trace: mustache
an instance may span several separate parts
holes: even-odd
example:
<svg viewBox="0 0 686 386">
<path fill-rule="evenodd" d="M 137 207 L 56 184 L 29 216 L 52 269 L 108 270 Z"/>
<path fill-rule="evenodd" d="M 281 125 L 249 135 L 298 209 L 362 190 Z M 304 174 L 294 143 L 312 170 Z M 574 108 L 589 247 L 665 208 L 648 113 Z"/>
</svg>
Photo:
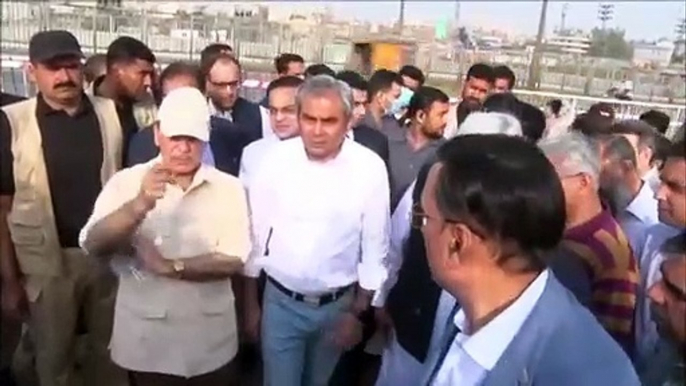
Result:
<svg viewBox="0 0 686 386">
<path fill-rule="evenodd" d="M 62 82 L 55 85 L 54 88 L 55 89 L 65 88 L 69 88 L 69 89 L 77 87 L 77 86 L 74 82 L 70 81 L 65 81 L 67 82 Z"/>
</svg>

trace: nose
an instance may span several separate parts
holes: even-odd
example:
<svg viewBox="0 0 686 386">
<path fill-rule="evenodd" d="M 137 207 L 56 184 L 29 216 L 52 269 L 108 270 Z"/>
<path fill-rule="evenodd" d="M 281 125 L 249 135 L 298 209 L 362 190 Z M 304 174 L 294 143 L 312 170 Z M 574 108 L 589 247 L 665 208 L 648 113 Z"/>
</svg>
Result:
<svg viewBox="0 0 686 386">
<path fill-rule="evenodd" d="M 667 190 L 666 186 L 662 183 L 660 183 L 659 187 L 655 193 L 655 199 L 662 201 L 666 200 L 666 190 Z"/>
<path fill-rule="evenodd" d="M 662 283 L 658 282 L 651 286 L 648 290 L 647 294 L 649 299 L 654 303 L 658 305 L 661 305 L 665 303 L 665 295 Z"/>
<path fill-rule="evenodd" d="M 144 81 L 143 83 L 146 88 L 146 89 L 150 89 L 152 86 L 153 82 L 153 78 L 151 74 L 149 74 L 145 76 Z"/>
<path fill-rule="evenodd" d="M 317 136 L 321 134 L 322 134 L 323 130 L 322 124 L 319 120 L 318 122 L 316 122 L 314 126 L 313 133 Z"/>
</svg>

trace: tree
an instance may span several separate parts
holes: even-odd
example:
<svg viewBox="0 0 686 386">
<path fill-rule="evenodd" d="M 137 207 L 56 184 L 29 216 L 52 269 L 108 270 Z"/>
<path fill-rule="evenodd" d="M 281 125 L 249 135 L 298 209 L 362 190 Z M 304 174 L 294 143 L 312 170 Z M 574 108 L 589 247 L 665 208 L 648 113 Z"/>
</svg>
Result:
<svg viewBox="0 0 686 386">
<path fill-rule="evenodd" d="M 603 57 L 617 59 L 631 59 L 633 53 L 633 49 L 629 43 L 625 40 L 625 31 L 620 29 L 609 29 L 593 28 L 591 35 L 591 46 L 589 50 L 589 55 L 595 57 Z"/>
</svg>

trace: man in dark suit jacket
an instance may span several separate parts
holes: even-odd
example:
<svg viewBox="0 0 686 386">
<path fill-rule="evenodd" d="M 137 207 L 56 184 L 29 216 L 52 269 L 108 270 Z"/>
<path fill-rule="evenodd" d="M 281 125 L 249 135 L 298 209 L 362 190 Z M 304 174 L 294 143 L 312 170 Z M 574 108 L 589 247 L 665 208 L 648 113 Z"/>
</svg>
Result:
<svg viewBox="0 0 686 386">
<path fill-rule="evenodd" d="M 387 166 L 389 165 L 389 151 L 388 138 L 382 132 L 361 123 L 366 111 L 367 103 L 368 99 L 367 94 L 367 82 L 359 73 L 352 71 L 343 71 L 338 73 L 336 77 L 350 86 L 352 91 L 354 104 L 353 109 L 353 128 L 351 134 L 353 140 L 370 149 L 380 156 Z"/>
<path fill-rule="evenodd" d="M 352 133 L 353 140 L 373 151 L 380 156 L 388 168 L 389 161 L 389 149 L 388 138 L 382 133 L 365 125 L 358 125 L 353 128 Z"/>
<path fill-rule="evenodd" d="M 241 97 L 237 97 L 230 111 L 226 111 L 211 118 L 210 146 L 214 160 L 214 166 L 218 169 L 232 175 L 237 176 L 243 149 L 250 143 L 262 138 L 262 120 L 259 107 L 255 104 Z M 170 64 L 163 72 L 160 77 L 161 92 L 164 96 L 172 87 L 188 86 L 200 88 L 198 82 L 198 68 L 181 62 Z M 158 149 L 154 142 L 154 136 L 152 128 L 146 128 L 135 134 L 130 141 L 126 166 L 130 166 L 148 161 L 158 155 Z"/>
</svg>

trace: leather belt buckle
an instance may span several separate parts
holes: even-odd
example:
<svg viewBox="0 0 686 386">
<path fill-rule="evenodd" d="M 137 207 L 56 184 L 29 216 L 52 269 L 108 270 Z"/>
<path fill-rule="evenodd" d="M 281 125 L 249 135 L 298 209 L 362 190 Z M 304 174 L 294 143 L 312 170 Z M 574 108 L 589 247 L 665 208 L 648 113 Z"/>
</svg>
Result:
<svg viewBox="0 0 686 386">
<path fill-rule="evenodd" d="M 302 299 L 302 301 L 306 303 L 311 305 L 318 306 L 320 305 L 320 297 L 314 296 L 303 296 Z"/>
</svg>

